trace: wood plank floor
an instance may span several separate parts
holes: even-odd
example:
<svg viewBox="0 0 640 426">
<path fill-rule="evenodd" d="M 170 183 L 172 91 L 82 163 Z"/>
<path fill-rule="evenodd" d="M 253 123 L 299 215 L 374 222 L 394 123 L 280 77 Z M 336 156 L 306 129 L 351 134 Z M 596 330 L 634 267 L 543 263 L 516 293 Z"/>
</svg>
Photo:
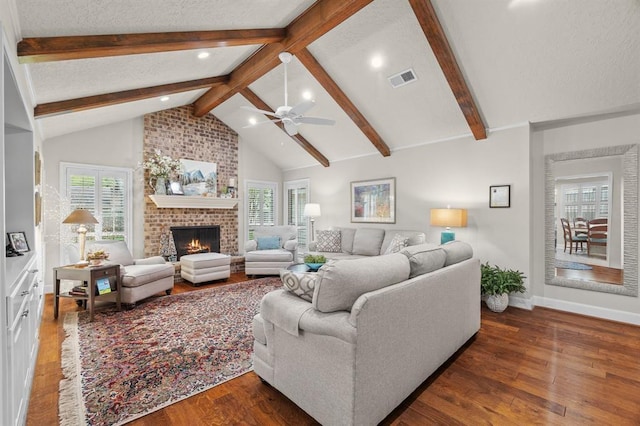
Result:
<svg viewBox="0 0 640 426">
<path fill-rule="evenodd" d="M 621 269 L 612 268 L 594 265 L 589 265 L 593 268 L 589 270 L 580 270 L 556 268 L 556 276 L 566 278 L 580 280 L 592 281 L 619 285 L 623 285 L 624 271 Z"/>
<path fill-rule="evenodd" d="M 383 425 L 469 424 L 640 425 L 640 327 L 597 319 L 541 308 L 528 311 L 510 307 L 501 314 L 492 313 L 483 306 L 481 331 L 383 421 Z M 129 423 L 136 426 L 177 425 L 315 425 L 314 420 L 274 389 L 261 383 L 257 376 L 253 372 Z M 53 320 L 51 295 L 47 295 L 40 337 L 40 347 L 28 414 L 27 426 L 58 425 L 58 384 L 61 378 L 60 349 L 64 336 L 62 321 L 65 313 L 78 309 L 73 301 L 62 300 L 60 321 Z M 174 292 L 194 291 L 211 285 L 195 288 L 179 282 Z M 247 279 L 243 274 L 234 274 L 228 282 L 238 282 Z"/>
</svg>

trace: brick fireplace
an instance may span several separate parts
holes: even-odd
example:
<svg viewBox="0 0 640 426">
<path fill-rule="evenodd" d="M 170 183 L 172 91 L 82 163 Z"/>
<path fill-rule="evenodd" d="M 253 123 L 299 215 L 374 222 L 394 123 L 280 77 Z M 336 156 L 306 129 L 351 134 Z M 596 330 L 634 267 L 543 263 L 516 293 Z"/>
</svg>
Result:
<svg viewBox="0 0 640 426">
<path fill-rule="evenodd" d="M 238 178 L 238 138 L 235 132 L 211 114 L 199 118 L 192 115 L 192 106 L 186 106 L 144 115 L 144 135 L 143 156 L 146 161 L 156 150 L 175 159 L 186 159 L 217 163 L 218 189 L 226 185 L 230 178 Z M 161 235 L 169 236 L 171 226 L 220 226 L 219 251 L 223 253 L 234 253 L 238 251 L 238 214 L 237 207 L 232 209 L 172 208 L 158 208 L 147 196 L 153 193 L 149 185 L 145 185 L 144 231 L 145 237 L 145 256 L 160 255 Z M 145 182 L 150 177 L 145 176 Z"/>
</svg>

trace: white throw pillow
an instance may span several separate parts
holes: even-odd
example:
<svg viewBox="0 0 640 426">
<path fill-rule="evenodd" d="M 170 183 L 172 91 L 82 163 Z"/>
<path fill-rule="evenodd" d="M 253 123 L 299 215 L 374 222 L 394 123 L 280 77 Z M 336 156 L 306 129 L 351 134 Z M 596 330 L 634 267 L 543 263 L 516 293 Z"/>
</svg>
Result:
<svg viewBox="0 0 640 426">
<path fill-rule="evenodd" d="M 399 234 L 396 234 L 391 241 L 384 254 L 390 254 L 398 252 L 404 248 L 408 246 L 409 239 L 410 238 Z"/>
<path fill-rule="evenodd" d="M 341 232 L 338 230 L 321 230 L 317 232 L 317 251 L 322 252 L 334 252 L 338 253 L 342 251 L 341 242 Z"/>
</svg>

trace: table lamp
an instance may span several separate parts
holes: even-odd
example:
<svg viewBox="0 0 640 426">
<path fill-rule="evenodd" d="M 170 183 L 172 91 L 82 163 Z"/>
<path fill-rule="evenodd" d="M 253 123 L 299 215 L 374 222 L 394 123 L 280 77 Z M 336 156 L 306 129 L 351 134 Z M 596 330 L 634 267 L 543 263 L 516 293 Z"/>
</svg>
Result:
<svg viewBox="0 0 640 426">
<path fill-rule="evenodd" d="M 431 209 L 430 225 L 435 226 L 446 227 L 445 231 L 442 231 L 441 236 L 441 244 L 455 240 L 455 233 L 449 227 L 467 227 L 467 209 L 441 208 L 436 209 Z"/>
<path fill-rule="evenodd" d="M 315 217 L 321 217 L 321 209 L 319 204 L 315 203 L 308 203 L 304 205 L 303 216 L 310 218 L 311 226 L 311 241 L 314 241 L 314 225 Z"/>
<path fill-rule="evenodd" d="M 87 229 L 84 224 L 94 224 L 99 222 L 87 209 L 78 208 L 73 211 L 66 217 L 62 223 L 67 224 L 77 224 L 79 225 L 77 229 L 78 237 L 80 261 L 85 261 L 85 246 Z"/>
</svg>

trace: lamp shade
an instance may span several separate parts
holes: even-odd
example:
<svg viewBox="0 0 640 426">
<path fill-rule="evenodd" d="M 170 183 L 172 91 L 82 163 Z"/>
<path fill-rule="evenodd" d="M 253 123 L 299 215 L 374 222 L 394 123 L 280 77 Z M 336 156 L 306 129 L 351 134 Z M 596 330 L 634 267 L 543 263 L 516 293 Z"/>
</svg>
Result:
<svg viewBox="0 0 640 426">
<path fill-rule="evenodd" d="M 438 208 L 436 209 L 431 209 L 430 222 L 431 226 L 450 227 L 467 227 L 467 209 L 442 208 Z"/>
<path fill-rule="evenodd" d="M 309 217 L 320 217 L 321 215 L 321 209 L 319 204 L 315 203 L 306 203 L 304 207 L 303 214 L 304 216 Z"/>
<path fill-rule="evenodd" d="M 98 223 L 98 221 L 88 210 L 84 209 L 75 209 L 66 217 L 62 223 L 69 224 L 83 224 Z"/>
</svg>

